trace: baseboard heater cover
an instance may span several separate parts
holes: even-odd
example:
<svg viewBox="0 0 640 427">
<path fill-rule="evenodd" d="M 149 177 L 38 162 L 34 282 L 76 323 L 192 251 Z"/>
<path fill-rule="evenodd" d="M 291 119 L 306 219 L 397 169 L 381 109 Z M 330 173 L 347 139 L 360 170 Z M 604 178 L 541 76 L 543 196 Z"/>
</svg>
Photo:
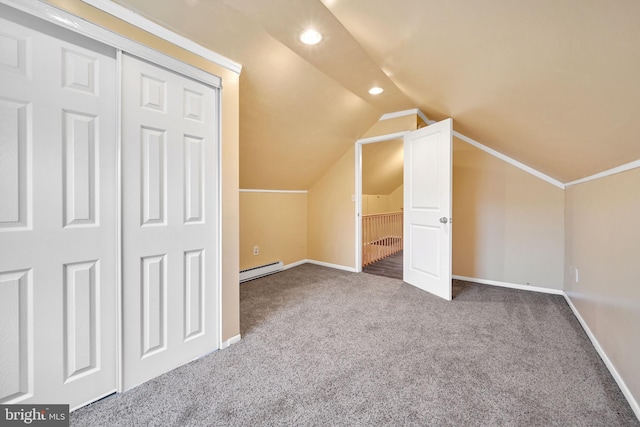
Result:
<svg viewBox="0 0 640 427">
<path fill-rule="evenodd" d="M 240 283 L 241 283 L 257 278 L 272 274 L 277 272 L 283 270 L 283 262 L 281 261 L 271 263 L 254 267 L 240 271 Z"/>
</svg>

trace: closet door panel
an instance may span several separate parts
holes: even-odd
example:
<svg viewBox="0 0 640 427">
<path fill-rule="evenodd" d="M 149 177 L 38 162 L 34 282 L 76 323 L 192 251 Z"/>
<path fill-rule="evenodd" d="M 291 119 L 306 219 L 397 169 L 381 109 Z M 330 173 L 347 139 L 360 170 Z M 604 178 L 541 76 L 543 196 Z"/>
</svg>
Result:
<svg viewBox="0 0 640 427">
<path fill-rule="evenodd" d="M 217 170 L 218 124 L 217 100 L 218 90 L 128 55 L 123 55 L 123 135 L 122 139 L 123 207 L 123 261 L 124 387 L 130 388 L 218 348 L 219 338 L 216 259 L 218 174 Z"/>
<path fill-rule="evenodd" d="M 0 309 L 2 320 L 0 328 L 0 403 L 68 403 L 74 409 L 116 390 L 116 152 L 115 89 L 116 63 L 113 49 L 0 5 L 0 41 L 3 47 L 0 54 L 0 121 L 0 199 Z"/>
</svg>

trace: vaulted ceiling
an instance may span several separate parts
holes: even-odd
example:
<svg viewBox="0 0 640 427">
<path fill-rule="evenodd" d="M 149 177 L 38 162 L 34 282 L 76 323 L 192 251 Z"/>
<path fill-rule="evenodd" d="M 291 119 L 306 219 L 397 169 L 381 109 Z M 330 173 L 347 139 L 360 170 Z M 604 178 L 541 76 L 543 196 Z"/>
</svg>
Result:
<svg viewBox="0 0 640 427">
<path fill-rule="evenodd" d="M 241 188 L 308 189 L 382 114 L 419 107 L 431 119 L 454 118 L 454 129 L 564 183 L 640 159 L 640 62 L 640 2 L 633 0 L 542 0 L 531 2 L 500 0 L 396 0 L 119 0 L 115 1 L 243 65 L 240 106 L 240 184 Z M 316 46 L 305 46 L 296 39 L 301 31 L 311 25 L 324 34 L 325 40 Z M 375 97 L 366 91 L 373 86 L 383 87 L 384 93 Z"/>
</svg>

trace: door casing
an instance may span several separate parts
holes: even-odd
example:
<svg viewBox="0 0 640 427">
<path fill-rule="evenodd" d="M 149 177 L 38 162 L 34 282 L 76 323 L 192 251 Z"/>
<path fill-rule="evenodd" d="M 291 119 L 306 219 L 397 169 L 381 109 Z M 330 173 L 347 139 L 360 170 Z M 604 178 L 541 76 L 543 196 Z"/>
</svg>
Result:
<svg viewBox="0 0 640 427">
<path fill-rule="evenodd" d="M 362 272 L 362 146 L 366 144 L 382 142 L 402 138 L 411 131 L 402 131 L 389 134 L 360 139 L 355 142 L 355 184 L 353 198 L 354 204 L 355 236 L 354 240 L 355 254 L 355 272 Z M 429 120 L 418 110 L 409 110 L 405 112 L 399 112 L 402 114 L 414 113 L 418 115 L 423 119 L 425 123 L 433 124 L 434 122 Z M 394 112 L 389 118 L 398 116 Z"/>
</svg>

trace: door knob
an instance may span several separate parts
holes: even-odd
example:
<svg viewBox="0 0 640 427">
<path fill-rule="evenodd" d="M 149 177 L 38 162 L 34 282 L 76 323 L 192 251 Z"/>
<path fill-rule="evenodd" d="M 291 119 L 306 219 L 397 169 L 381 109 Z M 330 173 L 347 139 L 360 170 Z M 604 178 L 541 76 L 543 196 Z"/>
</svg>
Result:
<svg viewBox="0 0 640 427">
<path fill-rule="evenodd" d="M 444 224 L 448 223 L 448 219 L 445 217 L 443 217 L 439 219 L 439 222 Z"/>
</svg>

